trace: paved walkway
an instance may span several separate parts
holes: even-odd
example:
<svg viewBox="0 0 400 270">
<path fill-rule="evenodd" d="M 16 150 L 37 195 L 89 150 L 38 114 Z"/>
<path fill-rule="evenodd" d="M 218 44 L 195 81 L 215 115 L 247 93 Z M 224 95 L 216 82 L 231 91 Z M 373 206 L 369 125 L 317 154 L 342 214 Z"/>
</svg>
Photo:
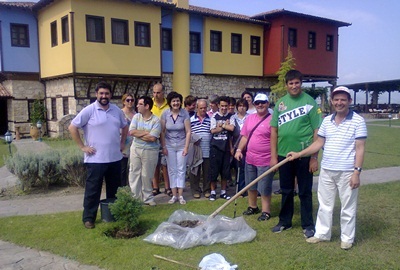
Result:
<svg viewBox="0 0 400 270">
<path fill-rule="evenodd" d="M 14 244 L 6 242 L 0 240 L 0 269 L 76 269 L 80 270 L 91 269 L 100 269 L 94 266 L 82 265 L 78 263 L 56 255 L 28 248 L 18 246 Z M 72 195 L 66 194 L 55 197 L 40 197 L 27 199 L 25 198 L 19 198 L 7 200 L 0 200 L 0 217 L 23 215 L 37 215 L 51 213 L 65 212 L 82 210 L 83 194 Z M 361 179 L 362 185 L 376 183 L 381 183 L 400 180 L 400 166 L 398 167 L 382 168 L 378 169 L 363 171 Z M 45 150 L 48 146 L 45 143 L 33 141 L 28 139 L 12 142 L 17 147 L 17 151 L 32 151 L 36 152 Z M 18 179 L 13 175 L 3 166 L 0 170 L 0 189 L 14 186 L 18 183 Z M 158 204 L 166 203 L 169 199 L 168 195 L 160 194 L 155 199 Z M 188 201 L 193 200 L 189 190 L 185 189 L 184 196 Z M 279 181 L 274 181 L 273 186 L 273 190 L 278 189 Z M 317 177 L 314 177 L 314 184 L 313 189 L 317 190 Z"/>
</svg>

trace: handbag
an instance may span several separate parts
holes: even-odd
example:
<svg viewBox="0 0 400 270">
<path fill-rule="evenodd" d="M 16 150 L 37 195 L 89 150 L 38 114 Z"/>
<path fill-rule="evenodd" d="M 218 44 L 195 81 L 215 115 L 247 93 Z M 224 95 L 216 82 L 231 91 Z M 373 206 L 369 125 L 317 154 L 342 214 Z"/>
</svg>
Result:
<svg viewBox="0 0 400 270">
<path fill-rule="evenodd" d="M 241 150 L 242 154 L 245 155 L 247 148 L 247 146 L 249 142 L 252 135 L 256 129 L 270 114 L 269 111 L 253 128 L 250 132 L 248 137 L 247 142 L 244 148 L 244 149 Z M 242 137 L 242 135 L 240 135 L 236 142 L 234 146 L 234 150 L 236 153 L 237 148 Z"/>
</svg>

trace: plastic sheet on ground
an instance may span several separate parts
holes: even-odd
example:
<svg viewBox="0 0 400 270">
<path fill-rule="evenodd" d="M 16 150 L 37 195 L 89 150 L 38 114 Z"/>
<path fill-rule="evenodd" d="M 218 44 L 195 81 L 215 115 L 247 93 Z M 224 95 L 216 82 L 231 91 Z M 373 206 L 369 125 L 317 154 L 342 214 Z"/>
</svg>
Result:
<svg viewBox="0 0 400 270">
<path fill-rule="evenodd" d="M 164 222 L 158 226 L 155 232 L 145 238 L 144 241 L 146 241 L 155 244 L 173 247 L 177 249 L 185 249 L 202 245 L 211 245 L 215 243 L 233 244 L 252 241 L 256 235 L 256 231 L 249 227 L 242 216 L 234 219 L 219 215 L 207 221 L 208 216 L 204 215 L 198 215 L 191 212 L 180 210 L 176 210 L 170 217 L 167 222 Z M 188 227 L 183 227 L 177 224 L 183 221 L 190 221 L 199 221 L 196 227 L 192 228 Z"/>
</svg>

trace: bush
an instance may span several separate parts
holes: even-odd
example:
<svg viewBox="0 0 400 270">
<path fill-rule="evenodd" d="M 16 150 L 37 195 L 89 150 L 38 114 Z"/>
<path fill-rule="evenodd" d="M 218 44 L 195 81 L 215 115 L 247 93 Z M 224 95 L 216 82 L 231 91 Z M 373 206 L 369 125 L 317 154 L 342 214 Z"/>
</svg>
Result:
<svg viewBox="0 0 400 270">
<path fill-rule="evenodd" d="M 127 186 L 123 187 L 119 187 L 116 196 L 117 198 L 115 202 L 109 205 L 110 210 L 117 222 L 119 227 L 123 230 L 130 231 L 136 231 L 139 224 L 139 217 L 141 213 L 142 215 L 143 209 L 142 202 L 132 197 L 130 187 Z"/>
<path fill-rule="evenodd" d="M 82 152 L 75 149 L 65 149 L 55 150 L 51 149 L 40 153 L 34 153 L 30 152 L 21 154 L 17 153 L 6 160 L 6 165 L 9 171 L 18 177 L 23 191 L 28 190 L 33 187 L 43 187 L 46 189 L 51 185 L 57 184 L 70 186 L 72 185 L 85 186 L 86 170 L 83 160 Z"/>
<path fill-rule="evenodd" d="M 60 164 L 62 171 L 63 179 L 68 186 L 77 186 L 84 187 L 86 178 L 86 167 L 84 163 L 82 152 L 79 148 L 74 147 L 66 150 L 61 150 L 61 157 Z"/>
</svg>

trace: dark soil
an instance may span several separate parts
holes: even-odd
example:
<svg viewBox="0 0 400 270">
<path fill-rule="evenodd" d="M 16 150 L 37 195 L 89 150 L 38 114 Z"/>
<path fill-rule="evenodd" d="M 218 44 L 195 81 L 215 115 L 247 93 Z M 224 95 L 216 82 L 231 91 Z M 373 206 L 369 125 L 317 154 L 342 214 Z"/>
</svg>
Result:
<svg viewBox="0 0 400 270">
<path fill-rule="evenodd" d="M 197 227 L 199 224 L 199 220 L 185 220 L 178 222 L 174 222 L 174 224 L 176 224 L 182 227 L 186 227 L 191 228 Z"/>
<path fill-rule="evenodd" d="M 140 227 L 135 230 L 121 229 L 117 227 L 118 228 L 113 228 L 106 231 L 104 233 L 106 236 L 111 237 L 118 239 L 128 239 L 140 236 L 144 234 L 147 231 Z"/>
</svg>

